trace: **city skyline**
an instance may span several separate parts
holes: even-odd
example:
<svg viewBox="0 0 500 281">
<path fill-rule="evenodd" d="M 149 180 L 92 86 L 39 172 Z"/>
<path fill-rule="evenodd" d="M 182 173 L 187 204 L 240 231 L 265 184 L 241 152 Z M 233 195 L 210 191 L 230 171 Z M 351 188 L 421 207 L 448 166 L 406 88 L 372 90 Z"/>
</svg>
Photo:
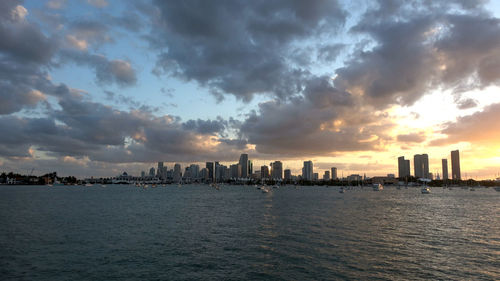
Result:
<svg viewBox="0 0 500 281">
<path fill-rule="evenodd" d="M 38 175 L 56 171 L 61 175 L 108 177 L 127 172 L 149 174 L 151 168 L 162 171 L 157 162 L 205 167 L 207 162 L 229 165 L 241 162 L 242 173 L 266 165 L 275 162 L 283 178 L 286 170 L 301 176 L 304 161 L 312 161 L 320 179 L 333 167 L 345 175 L 365 173 L 372 176 L 399 174 L 398 157 L 404 155 L 413 162 L 413 155 L 427 154 L 419 173 L 443 174 L 443 159 L 447 159 L 449 177 L 486 179 L 500 173 L 500 128 L 496 121 L 500 116 L 500 4 L 496 1 L 411 1 L 407 2 L 367 1 L 248 2 L 164 1 L 58 0 L 36 1 L 7 0 L 0 3 L 0 130 L 0 172 L 32 173 Z M 453 172 L 452 150 L 460 150 L 460 171 Z M 242 153 L 250 156 L 252 163 L 238 158 Z"/>
</svg>

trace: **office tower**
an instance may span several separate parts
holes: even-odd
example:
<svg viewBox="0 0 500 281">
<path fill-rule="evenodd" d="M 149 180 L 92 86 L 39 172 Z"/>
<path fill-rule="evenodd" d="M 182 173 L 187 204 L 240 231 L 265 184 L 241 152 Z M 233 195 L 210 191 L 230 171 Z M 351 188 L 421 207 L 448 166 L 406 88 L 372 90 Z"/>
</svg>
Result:
<svg viewBox="0 0 500 281">
<path fill-rule="evenodd" d="M 240 178 L 241 176 L 241 165 L 239 164 L 234 164 L 230 165 L 230 172 L 231 178 Z"/>
<path fill-rule="evenodd" d="M 415 177 L 418 178 L 429 178 L 429 164 L 428 155 L 426 154 L 416 154 L 418 155 L 414 155 L 414 167 Z"/>
<path fill-rule="evenodd" d="M 253 164 L 252 160 L 248 160 L 248 176 L 251 177 L 249 176 L 253 174 Z"/>
<path fill-rule="evenodd" d="M 163 178 L 163 170 L 164 172 L 163 166 L 163 162 L 159 162 L 157 163 L 157 167 L 156 176 L 159 178 Z"/>
<path fill-rule="evenodd" d="M 284 172 L 284 179 L 287 180 L 291 180 L 291 170 L 289 169 L 285 169 Z"/>
<path fill-rule="evenodd" d="M 199 178 L 199 165 L 193 164 L 192 163 L 189 167 L 190 174 L 191 178 L 195 179 Z"/>
<path fill-rule="evenodd" d="M 305 181 L 306 180 L 310 181 L 313 180 L 313 165 L 312 161 L 305 161 L 303 162 L 302 177 Z"/>
<path fill-rule="evenodd" d="M 402 157 L 398 157 L 398 177 L 401 178 L 406 178 L 410 176 L 410 165 L 409 160 L 405 160 L 403 155 Z"/>
<path fill-rule="evenodd" d="M 313 173 L 313 181 L 318 181 L 319 177 L 319 174 L 317 173 Z"/>
<path fill-rule="evenodd" d="M 330 180 L 330 171 L 325 171 L 324 173 L 323 180 L 327 181 Z"/>
<path fill-rule="evenodd" d="M 332 180 L 336 180 L 338 178 L 337 175 L 337 169 L 336 167 L 332 167 L 331 170 L 331 178 Z"/>
<path fill-rule="evenodd" d="M 276 180 L 277 179 L 283 179 L 283 173 L 282 162 L 280 161 L 276 161 L 272 163 L 272 169 L 271 174 L 272 172 L 272 178 Z"/>
<path fill-rule="evenodd" d="M 267 166 L 261 166 L 261 179 L 268 179 L 269 177 L 269 167 Z"/>
<path fill-rule="evenodd" d="M 459 151 L 460 150 L 453 150 L 455 151 L 451 151 L 452 178 L 454 180 L 461 180 L 460 162 Z"/>
<path fill-rule="evenodd" d="M 447 159 L 442 159 L 442 179 L 444 180 L 448 180 L 448 168 Z"/>
<path fill-rule="evenodd" d="M 239 163 L 241 166 L 241 177 L 244 178 L 248 178 L 248 154 L 241 154 L 239 161 Z"/>
<path fill-rule="evenodd" d="M 141 177 L 144 178 L 145 176 L 145 171 L 141 171 Z"/>
<path fill-rule="evenodd" d="M 214 164 L 214 177 L 216 181 L 220 181 L 221 180 L 220 175 L 221 171 L 220 173 L 220 164 L 217 160 Z"/>
<path fill-rule="evenodd" d="M 152 177 L 156 176 L 155 175 L 155 168 L 153 167 L 151 167 L 149 172 L 149 176 Z"/>
<path fill-rule="evenodd" d="M 173 181 L 175 182 L 179 182 L 182 178 L 181 169 L 181 165 L 177 163 L 174 166 L 173 177 Z"/>
<path fill-rule="evenodd" d="M 214 178 L 214 163 L 212 162 L 206 162 L 207 176 L 207 177 L 209 180 L 213 180 Z"/>
</svg>

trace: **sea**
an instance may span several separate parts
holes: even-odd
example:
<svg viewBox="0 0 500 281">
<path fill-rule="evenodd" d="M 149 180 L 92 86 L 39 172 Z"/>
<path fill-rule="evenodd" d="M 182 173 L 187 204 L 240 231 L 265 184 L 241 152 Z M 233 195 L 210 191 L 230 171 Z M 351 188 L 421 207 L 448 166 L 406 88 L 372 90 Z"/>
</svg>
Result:
<svg viewBox="0 0 500 281">
<path fill-rule="evenodd" d="M 419 188 L 397 189 L 390 186 L 381 191 L 357 187 L 339 194 L 339 187 L 309 186 L 283 186 L 265 193 L 253 186 L 237 186 L 223 185 L 219 191 L 206 185 L 170 185 L 144 189 L 132 185 L 82 186 L 0 186 L 0 280 L 500 280 L 500 193 L 491 188 L 455 189 L 432 188 L 430 194 L 422 194 Z"/>
</svg>

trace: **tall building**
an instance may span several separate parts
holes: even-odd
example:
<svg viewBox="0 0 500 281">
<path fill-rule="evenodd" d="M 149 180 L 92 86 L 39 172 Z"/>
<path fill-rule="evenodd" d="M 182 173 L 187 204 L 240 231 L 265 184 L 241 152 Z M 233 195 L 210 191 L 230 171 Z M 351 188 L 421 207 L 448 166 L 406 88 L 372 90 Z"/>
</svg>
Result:
<svg viewBox="0 0 500 281">
<path fill-rule="evenodd" d="M 447 159 L 442 159 L 442 180 L 448 180 L 449 176 L 448 178 L 448 166 Z"/>
<path fill-rule="evenodd" d="M 152 177 L 156 176 L 155 175 L 155 168 L 153 167 L 151 167 L 149 172 L 149 176 Z"/>
<path fill-rule="evenodd" d="M 248 176 L 252 175 L 253 173 L 253 164 L 252 160 L 248 160 Z"/>
<path fill-rule="evenodd" d="M 330 180 L 330 171 L 326 170 L 328 171 L 325 171 L 323 176 L 323 180 L 327 181 Z"/>
<path fill-rule="evenodd" d="M 248 154 L 241 154 L 240 156 L 239 163 L 241 166 L 241 177 L 244 178 L 248 178 L 249 174 L 248 173 Z"/>
<path fill-rule="evenodd" d="M 304 161 L 303 164 L 302 174 L 302 178 L 305 180 L 312 181 L 313 179 L 314 172 L 313 171 L 313 162 L 311 161 Z"/>
<path fill-rule="evenodd" d="M 402 157 L 398 157 L 398 177 L 401 178 L 405 178 L 410 176 L 410 164 L 409 160 L 405 160 L 403 155 Z"/>
<path fill-rule="evenodd" d="M 195 164 L 191 164 L 189 167 L 190 175 L 192 179 L 196 179 L 200 177 L 199 174 L 199 165 Z"/>
<path fill-rule="evenodd" d="M 239 164 L 234 164 L 230 165 L 230 177 L 233 178 L 240 178 L 241 176 L 241 165 Z"/>
<path fill-rule="evenodd" d="M 429 178 L 429 164 L 428 155 L 426 154 L 416 154 L 418 155 L 414 155 L 414 167 L 415 177 L 418 178 Z"/>
<path fill-rule="evenodd" d="M 181 166 L 180 164 L 176 163 L 174 166 L 173 176 L 173 180 L 174 182 L 178 182 L 182 179 Z"/>
<path fill-rule="evenodd" d="M 272 168 L 271 175 L 272 173 L 271 177 L 276 180 L 277 179 L 283 179 L 283 166 L 281 161 L 276 161 L 272 163 Z"/>
<path fill-rule="evenodd" d="M 269 177 L 269 167 L 264 165 L 265 166 L 261 166 L 261 179 L 268 179 Z"/>
<path fill-rule="evenodd" d="M 207 175 L 207 179 L 209 180 L 213 180 L 214 178 L 214 163 L 212 162 L 206 162 Z"/>
<path fill-rule="evenodd" d="M 331 170 L 331 178 L 332 180 L 336 180 L 338 178 L 337 173 L 337 169 L 336 167 L 332 167 Z"/>
<path fill-rule="evenodd" d="M 451 159 L 452 175 L 452 179 L 455 180 L 461 180 L 460 162 L 459 151 L 460 150 L 453 150 L 455 151 L 451 151 Z"/>
<path fill-rule="evenodd" d="M 159 162 L 158 161 L 157 166 L 156 176 L 161 179 L 162 177 L 163 179 L 163 174 L 164 168 L 163 170 L 164 165 L 163 167 L 163 162 Z"/>
<path fill-rule="evenodd" d="M 292 178 L 291 174 L 291 170 L 289 169 L 285 169 L 284 172 L 284 179 L 287 180 L 291 180 Z"/>
</svg>

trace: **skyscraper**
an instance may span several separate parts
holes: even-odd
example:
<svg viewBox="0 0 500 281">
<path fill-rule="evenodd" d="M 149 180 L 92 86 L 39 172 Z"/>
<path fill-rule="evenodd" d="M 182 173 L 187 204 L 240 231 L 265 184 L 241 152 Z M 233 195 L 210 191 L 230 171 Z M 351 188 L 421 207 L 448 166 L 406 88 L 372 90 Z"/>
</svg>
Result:
<svg viewBox="0 0 500 281">
<path fill-rule="evenodd" d="M 282 162 L 280 161 L 276 161 L 272 163 L 272 178 L 276 180 L 277 179 L 283 179 L 283 169 Z"/>
<path fill-rule="evenodd" d="M 155 175 L 155 168 L 153 167 L 151 167 L 149 172 L 149 176 L 152 177 L 156 176 Z"/>
<path fill-rule="evenodd" d="M 239 164 L 234 164 L 230 165 L 230 177 L 233 178 L 240 178 L 241 176 L 241 165 Z"/>
<path fill-rule="evenodd" d="M 287 180 L 291 180 L 291 170 L 289 169 L 285 169 L 284 172 L 284 179 Z"/>
<path fill-rule="evenodd" d="M 461 180 L 460 162 L 459 151 L 460 150 L 453 150 L 455 151 L 451 151 L 452 178 L 454 180 Z"/>
<path fill-rule="evenodd" d="M 323 176 L 323 180 L 328 181 L 326 180 L 330 180 L 330 171 L 326 170 L 328 171 L 325 171 Z"/>
<path fill-rule="evenodd" d="M 265 179 L 269 178 L 269 167 L 264 165 L 265 166 L 261 166 L 261 179 Z"/>
<path fill-rule="evenodd" d="M 181 169 L 181 165 L 177 163 L 174 166 L 173 177 L 173 181 L 175 182 L 179 182 L 182 178 Z"/>
<path fill-rule="evenodd" d="M 239 163 L 241 166 L 241 177 L 244 178 L 248 178 L 248 154 L 241 154 L 240 156 Z"/>
<path fill-rule="evenodd" d="M 416 154 L 418 155 L 414 155 L 414 167 L 415 177 L 418 178 L 429 178 L 429 164 L 428 155 L 426 154 Z"/>
<path fill-rule="evenodd" d="M 447 159 L 442 159 L 442 180 L 448 180 L 448 166 Z"/>
<path fill-rule="evenodd" d="M 253 164 L 252 160 L 248 160 L 248 176 L 251 176 L 253 173 Z"/>
<path fill-rule="evenodd" d="M 156 176 L 161 179 L 162 177 L 163 179 L 163 170 L 164 172 L 163 166 L 163 162 L 158 162 L 156 173 Z"/>
<path fill-rule="evenodd" d="M 214 163 L 212 162 L 206 162 L 207 176 L 207 177 L 209 180 L 213 180 L 214 178 Z"/>
<path fill-rule="evenodd" d="M 405 160 L 403 155 L 402 157 L 398 157 L 398 177 L 401 178 L 406 178 L 410 176 L 410 169 L 409 160 Z"/>
<path fill-rule="evenodd" d="M 332 167 L 331 170 L 331 178 L 332 180 L 336 180 L 338 178 L 337 175 L 337 169 L 336 167 Z"/>
<path fill-rule="evenodd" d="M 303 164 L 302 174 L 302 178 L 305 180 L 312 181 L 313 179 L 313 174 L 314 176 L 313 169 L 313 165 L 312 161 L 304 161 Z"/>
</svg>

